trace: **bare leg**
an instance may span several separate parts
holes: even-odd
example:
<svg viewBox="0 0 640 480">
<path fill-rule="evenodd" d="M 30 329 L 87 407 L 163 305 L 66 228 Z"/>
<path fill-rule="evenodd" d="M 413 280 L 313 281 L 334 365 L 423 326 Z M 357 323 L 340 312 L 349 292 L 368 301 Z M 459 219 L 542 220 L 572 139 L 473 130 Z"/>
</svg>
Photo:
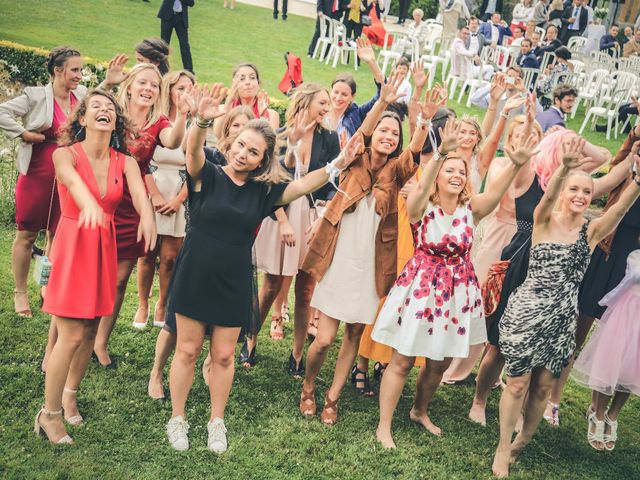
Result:
<svg viewBox="0 0 640 480">
<path fill-rule="evenodd" d="M 170 378 L 169 383 L 172 402 L 172 417 L 180 416 L 185 417 L 185 405 L 194 379 L 195 363 L 202 350 L 202 345 L 204 340 L 206 327 L 205 324 L 180 314 L 176 314 L 177 330 L 177 337 L 176 348 L 170 370 Z"/>
<path fill-rule="evenodd" d="M 504 478 L 508 476 L 512 448 L 511 444 L 515 426 L 522 409 L 523 403 L 531 381 L 531 373 L 517 377 L 507 377 L 506 387 L 503 391 L 500 401 L 500 438 L 493 462 L 492 470 L 495 476 L 500 478 Z"/>
<path fill-rule="evenodd" d="M 51 316 L 50 324 L 48 334 L 47 344 L 45 348 L 45 352 L 41 366 L 41 371 L 46 373 L 47 364 L 52 350 L 57 340 L 57 328 L 55 322 L 55 316 Z"/>
<path fill-rule="evenodd" d="M 55 317 L 58 328 L 58 339 L 53 347 L 49 358 L 45 380 L 45 397 L 44 408 L 52 412 L 60 411 L 62 407 L 62 399 L 63 391 L 74 356 L 84 341 L 86 320 L 74 319 L 62 317 Z M 40 415 L 40 422 L 49 434 L 50 440 L 55 441 L 67 434 L 61 416 Z"/>
<path fill-rule="evenodd" d="M 308 392 L 315 391 L 315 380 L 325 360 L 330 347 L 335 339 L 340 323 L 339 321 L 320 312 L 320 319 L 319 323 L 318 334 L 307 350 L 306 370 L 302 389 Z"/>
<path fill-rule="evenodd" d="M 133 322 L 139 325 L 146 325 L 149 314 L 149 298 L 153 282 L 155 272 L 157 253 L 156 249 L 145 256 L 138 259 L 137 264 L 137 278 L 138 300 L 138 305 Z"/>
<path fill-rule="evenodd" d="M 340 396 L 354 363 L 357 353 L 361 336 L 364 330 L 365 324 L 346 324 L 342 343 L 336 363 L 332 384 L 326 395 L 332 400 L 337 400 Z"/>
<path fill-rule="evenodd" d="M 471 345 L 469 349 L 469 355 L 465 358 L 454 358 L 450 366 L 444 374 L 442 382 L 445 383 L 453 383 L 463 381 L 468 377 L 482 355 L 484 348 L 484 344 L 478 344 L 474 345 Z"/>
<path fill-rule="evenodd" d="M 309 319 L 311 313 L 310 304 L 311 299 L 315 286 L 315 280 L 307 273 L 300 270 L 296 276 L 295 289 L 294 335 L 293 344 L 293 349 L 292 353 L 295 360 L 298 364 L 302 358 L 305 340 L 306 338 Z M 285 278 L 283 285 L 287 283 Z"/>
<path fill-rule="evenodd" d="M 530 387 L 526 399 L 526 403 L 524 409 L 524 420 L 522 429 L 513 442 L 511 447 L 511 462 L 515 462 L 522 451 L 532 438 L 540 423 L 553 385 L 556 381 L 551 372 L 542 368 L 536 368 L 531 375 Z"/>
<path fill-rule="evenodd" d="M 183 243 L 183 238 L 179 237 L 162 236 L 162 241 L 160 245 L 159 289 L 159 297 L 154 310 L 154 322 L 164 322 L 165 318 L 168 290 L 176 259 Z"/>
<path fill-rule="evenodd" d="M 376 432 L 376 437 L 381 444 L 386 448 L 395 448 L 396 446 L 393 440 L 391 429 L 393 416 L 406 382 L 407 377 L 415 362 L 415 357 L 408 357 L 400 354 L 394 350 L 389 364 L 382 379 L 379 396 L 380 414 L 379 422 Z"/>
<path fill-rule="evenodd" d="M 504 358 L 500 352 L 499 348 L 491 344 L 487 344 L 484 357 L 482 359 L 476 380 L 476 390 L 469 416 L 471 420 L 484 426 L 486 425 L 486 404 L 493 386 L 499 378 L 504 364 Z"/>
<path fill-rule="evenodd" d="M 159 332 L 156 343 L 154 361 L 150 374 L 148 385 L 148 395 L 154 399 L 160 399 L 164 398 L 163 379 L 163 372 L 169 357 L 174 350 L 176 345 L 176 335 L 173 333 L 163 328 Z"/>
<path fill-rule="evenodd" d="M 624 392 L 616 391 L 607 413 L 608 419 L 615 423 L 622 408 L 630 396 L 630 392 Z M 615 441 L 607 442 L 606 443 L 607 448 L 613 449 L 615 445 Z M 611 434 L 611 428 L 608 423 L 605 426 L 605 434 Z M 604 394 L 600 394 L 604 396 Z"/>
<path fill-rule="evenodd" d="M 288 302 L 288 297 L 292 281 L 293 281 L 293 276 L 284 276 L 283 279 L 282 284 L 274 302 L 273 307 L 274 312 L 281 313 L 285 306 L 286 306 L 288 310 L 289 303 Z M 298 281 L 296 278 L 296 282 Z"/>
<path fill-rule="evenodd" d="M 12 270 L 15 283 L 14 304 L 16 312 L 24 312 L 25 316 L 31 316 L 31 312 L 27 289 L 28 287 L 27 282 L 32 253 L 32 249 L 39 232 L 34 232 L 18 230 L 12 247 Z"/>
<path fill-rule="evenodd" d="M 259 294 L 260 324 L 262 326 L 276 297 L 280 290 L 282 283 L 284 277 L 278 275 L 264 274 L 262 287 Z M 248 351 L 251 352 L 257 343 L 257 334 L 253 336 L 247 336 L 247 341 Z"/>
<path fill-rule="evenodd" d="M 413 406 L 409 413 L 411 420 L 422 425 L 426 429 L 433 434 L 438 436 L 442 433 L 441 429 L 432 423 L 428 415 L 429 406 L 434 395 L 441 382 L 443 374 L 449 368 L 452 358 L 447 358 L 441 361 L 435 361 L 428 358 L 425 366 L 421 367 L 417 378 L 416 393 Z"/>
<path fill-rule="evenodd" d="M 225 410 L 232 385 L 234 376 L 234 359 L 235 345 L 238 339 L 241 329 L 215 326 L 211 335 L 210 348 L 211 362 L 209 386 L 211 405 L 211 421 L 215 418 L 224 418 Z"/>
<path fill-rule="evenodd" d="M 101 365 L 106 366 L 112 362 L 108 352 L 108 341 L 120 311 L 123 301 L 128 281 L 136 261 L 127 259 L 118 261 L 117 280 L 117 289 L 113 315 L 102 317 L 95 340 L 94 351 Z"/>
</svg>

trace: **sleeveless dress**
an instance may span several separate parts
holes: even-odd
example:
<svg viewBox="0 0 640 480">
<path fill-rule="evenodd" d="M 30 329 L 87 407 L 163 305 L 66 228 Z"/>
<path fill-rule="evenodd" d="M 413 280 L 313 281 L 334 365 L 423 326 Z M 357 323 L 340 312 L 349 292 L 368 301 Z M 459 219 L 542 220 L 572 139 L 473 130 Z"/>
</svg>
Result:
<svg viewBox="0 0 640 480">
<path fill-rule="evenodd" d="M 33 145 L 31 161 L 26 175 L 19 174 L 15 188 L 16 202 L 16 222 L 19 230 L 36 232 L 45 229 L 55 233 L 56 228 L 60 215 L 60 206 L 58 192 L 54 190 L 55 171 L 52 159 L 53 152 L 57 149 L 57 139 L 60 127 L 66 122 L 67 116 L 54 98 L 53 103 L 53 113 L 52 126 L 42 133 L 45 137 L 45 142 Z M 72 92 L 70 98 L 70 106 L 72 111 L 78 101 Z M 49 210 L 51 204 L 51 215 L 49 219 Z"/>
<path fill-rule="evenodd" d="M 452 215 L 446 214 L 441 207 L 429 203 L 422 219 L 412 226 L 416 248 L 413 256 L 405 266 L 390 292 L 377 320 L 372 336 L 373 340 L 390 346 L 403 355 L 412 357 L 423 356 L 435 360 L 447 358 L 468 356 L 469 346 L 487 341 L 481 293 L 470 257 L 474 229 L 471 205 L 468 201 L 465 205 L 458 206 Z"/>
<path fill-rule="evenodd" d="M 524 282 L 527 275 L 530 255 L 531 237 L 533 226 L 533 214 L 544 194 L 536 175 L 527 192 L 515 199 L 516 222 L 517 230 L 511 241 L 502 251 L 501 260 L 512 260 L 505 275 L 497 310 L 487 319 L 488 339 L 493 346 L 499 346 L 499 332 L 498 323 L 504 312 L 511 294 Z"/>
<path fill-rule="evenodd" d="M 144 256 L 144 242 L 137 242 L 137 232 L 140 219 L 134 207 L 130 192 L 125 180 L 122 202 L 116 212 L 115 219 L 118 255 L 118 260 L 132 260 Z M 146 126 L 138 131 L 139 136 L 128 145 L 129 151 L 138 163 L 142 177 L 149 173 L 149 165 L 156 147 L 160 142 L 159 135 L 162 130 L 171 126 L 167 117 L 163 115 L 153 124 Z"/>
<path fill-rule="evenodd" d="M 501 352 L 504 356 L 507 375 L 513 377 L 525 375 L 539 366 L 549 370 L 557 379 L 575 351 L 575 335 L 577 320 L 578 290 L 591 256 L 587 238 L 588 221 L 586 221 L 580 231 L 576 242 L 569 244 L 554 242 L 543 242 L 531 247 L 528 274 L 525 281 L 510 297 L 504 314 L 499 323 Z"/>
<path fill-rule="evenodd" d="M 79 228 L 78 221 L 80 211 L 71 194 L 63 184 L 58 181 L 58 188 L 61 204 L 61 216 L 50 256 L 52 268 L 42 311 L 50 314 L 65 317 L 91 320 L 112 314 L 115 300 L 117 279 L 116 235 L 114 215 L 123 195 L 123 173 L 126 156 L 110 148 L 110 157 L 106 193 L 102 197 L 90 163 L 80 143 L 76 143 L 69 148 L 73 154 L 76 162 L 76 170 L 104 212 L 104 224 L 95 228 Z"/>
</svg>

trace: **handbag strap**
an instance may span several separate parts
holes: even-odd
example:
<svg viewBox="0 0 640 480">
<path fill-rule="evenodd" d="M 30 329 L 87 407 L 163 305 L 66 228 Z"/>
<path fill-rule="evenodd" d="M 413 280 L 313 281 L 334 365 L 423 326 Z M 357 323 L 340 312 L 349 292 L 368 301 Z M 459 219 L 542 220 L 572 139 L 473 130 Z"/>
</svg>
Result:
<svg viewBox="0 0 640 480">
<path fill-rule="evenodd" d="M 521 245 L 511 257 L 508 262 L 512 262 L 513 260 L 524 247 L 526 245 L 531 241 L 531 234 L 526 241 Z"/>
<path fill-rule="evenodd" d="M 56 183 L 56 178 L 54 174 L 54 176 L 49 207 L 46 228 L 47 233 L 49 230 L 50 222 L 52 211 L 53 202 L 55 193 Z M 49 239 L 49 235 L 45 233 L 45 241 L 44 252 L 48 251 L 47 250 Z"/>
</svg>

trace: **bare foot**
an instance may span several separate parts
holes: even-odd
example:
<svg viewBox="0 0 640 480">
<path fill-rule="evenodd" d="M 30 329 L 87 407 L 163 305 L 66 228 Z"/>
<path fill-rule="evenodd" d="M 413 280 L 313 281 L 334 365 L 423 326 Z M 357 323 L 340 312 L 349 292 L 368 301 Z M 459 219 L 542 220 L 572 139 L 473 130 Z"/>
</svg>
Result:
<svg viewBox="0 0 640 480">
<path fill-rule="evenodd" d="M 524 422 L 524 418 L 523 414 L 520 414 L 518 418 L 514 427 L 514 432 L 516 433 L 520 433 L 522 430 Z"/>
<path fill-rule="evenodd" d="M 148 304 L 146 305 L 139 304 L 138 308 L 135 314 L 133 324 L 134 322 L 134 327 L 140 328 L 146 326 L 148 319 L 149 312 L 149 308 Z"/>
<path fill-rule="evenodd" d="M 417 411 L 412 408 L 409 413 L 409 416 L 411 420 L 421 425 L 431 433 L 437 436 L 442 436 L 442 430 L 434 424 L 432 423 L 430 419 L 426 413 L 422 413 Z"/>
<path fill-rule="evenodd" d="M 148 396 L 155 400 L 161 400 L 165 398 L 162 374 L 156 375 L 152 372 L 149 379 L 148 386 Z"/>
<path fill-rule="evenodd" d="M 518 461 L 519 457 L 526 446 L 528 442 L 524 441 L 521 437 L 521 435 L 517 435 L 513 442 L 511 446 L 510 460 L 510 464 L 514 464 Z"/>
<path fill-rule="evenodd" d="M 71 390 L 65 388 L 63 391 L 62 400 L 62 404 L 64 413 L 64 417 L 69 423 L 73 425 L 77 425 L 81 424 L 83 420 L 78 409 L 77 404 L 77 391 Z"/>
<path fill-rule="evenodd" d="M 485 404 L 476 403 L 475 399 L 470 410 L 468 416 L 470 420 L 483 426 L 486 426 L 486 417 Z"/>
<path fill-rule="evenodd" d="M 393 439 L 390 431 L 385 429 L 384 430 L 379 427 L 376 431 L 376 438 L 381 445 L 386 449 L 395 449 L 396 445 Z"/>
<path fill-rule="evenodd" d="M 498 478 L 506 478 L 509 474 L 509 470 L 511 450 L 509 447 L 505 448 L 502 448 L 499 446 L 495 454 L 492 469 L 493 474 Z"/>
<path fill-rule="evenodd" d="M 32 318 L 32 312 L 30 308 L 29 301 L 28 293 L 25 289 L 24 291 L 15 289 L 14 292 L 14 307 L 15 311 L 20 317 L 27 318 Z"/>
</svg>

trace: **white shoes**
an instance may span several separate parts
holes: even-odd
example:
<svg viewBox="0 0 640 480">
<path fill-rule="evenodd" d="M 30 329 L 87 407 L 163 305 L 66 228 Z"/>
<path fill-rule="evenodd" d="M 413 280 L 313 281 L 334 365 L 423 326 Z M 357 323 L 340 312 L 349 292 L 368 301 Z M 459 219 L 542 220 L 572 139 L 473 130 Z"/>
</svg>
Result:
<svg viewBox="0 0 640 480">
<path fill-rule="evenodd" d="M 226 428 L 223 419 L 216 417 L 208 423 L 207 427 L 208 433 L 208 449 L 215 453 L 220 454 L 224 453 L 227 449 Z"/>
<path fill-rule="evenodd" d="M 189 425 L 181 415 L 170 419 L 166 427 L 168 438 L 172 448 L 178 451 L 186 451 L 189 447 L 189 442 L 188 437 Z"/>
</svg>

